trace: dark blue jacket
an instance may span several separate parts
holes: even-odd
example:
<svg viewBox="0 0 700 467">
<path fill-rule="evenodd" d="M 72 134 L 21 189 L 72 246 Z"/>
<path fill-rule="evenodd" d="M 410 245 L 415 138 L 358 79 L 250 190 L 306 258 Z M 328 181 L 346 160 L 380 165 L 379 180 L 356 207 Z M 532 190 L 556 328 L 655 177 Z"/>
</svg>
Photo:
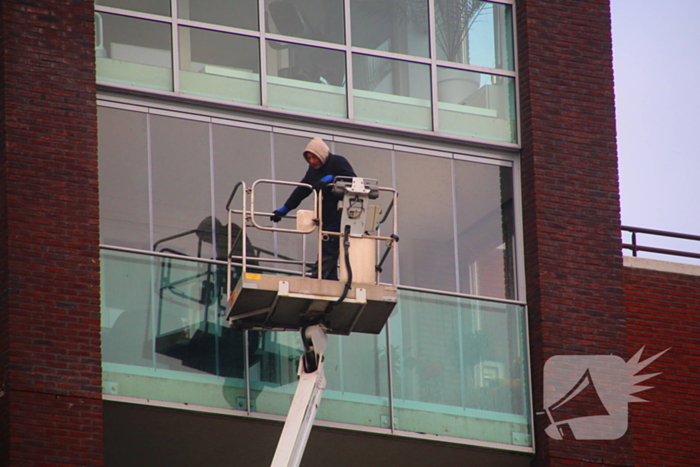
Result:
<svg viewBox="0 0 700 467">
<path fill-rule="evenodd" d="M 313 186 L 317 182 L 326 175 L 339 176 L 355 177 L 356 175 L 348 160 L 342 156 L 330 153 L 325 163 L 320 169 L 315 169 L 310 165 L 301 183 L 305 183 Z M 339 200 L 331 192 L 330 186 L 323 189 L 323 203 L 322 208 L 323 228 L 326 230 L 338 230 L 341 217 L 337 207 Z M 310 195 L 312 190 L 306 187 L 296 187 L 284 204 L 290 211 L 298 207 L 305 198 Z"/>
</svg>

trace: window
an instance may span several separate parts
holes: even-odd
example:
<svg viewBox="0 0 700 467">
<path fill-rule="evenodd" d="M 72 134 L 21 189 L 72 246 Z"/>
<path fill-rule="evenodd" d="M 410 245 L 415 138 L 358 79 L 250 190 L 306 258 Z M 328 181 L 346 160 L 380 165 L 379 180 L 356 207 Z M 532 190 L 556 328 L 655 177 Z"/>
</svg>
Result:
<svg viewBox="0 0 700 467">
<path fill-rule="evenodd" d="M 177 112 L 157 107 L 101 101 L 98 110 L 100 184 L 101 188 L 103 377 L 121 396 L 275 415 L 286 415 L 296 379 L 296 364 L 302 348 L 298 333 L 264 331 L 234 332 L 224 320 L 225 298 L 227 204 L 240 179 L 249 185 L 257 179 L 301 180 L 307 166 L 301 154 L 310 137 L 321 134 L 334 152 L 348 158 L 358 175 L 379 179 L 380 185 L 398 189 L 399 302 L 386 328 L 378 335 L 330 336 L 326 373 L 328 384 L 318 419 L 354 428 L 406 432 L 513 445 L 529 443 L 530 413 L 524 305 L 518 296 L 513 157 L 505 153 L 488 157 L 465 153 L 464 148 L 441 145 L 439 152 L 415 137 L 393 141 L 379 134 L 338 134 L 330 128 L 289 128 L 276 122 L 234 120 L 202 111 Z M 248 229 L 249 254 L 299 259 L 303 251 L 298 243 L 274 234 Z M 287 187 L 258 186 L 254 206 L 261 222 L 288 197 Z M 386 263 L 381 279 L 388 281 L 394 270 Z M 390 207 L 384 200 L 380 206 L 385 213 Z M 523 434 L 516 443 L 513 433 Z"/>
<path fill-rule="evenodd" d="M 237 2 L 235 6 L 221 0 L 177 0 L 177 12 L 170 12 L 167 3 L 149 2 L 148 6 L 129 0 L 103 0 L 97 4 L 96 39 L 98 81 L 112 86 L 144 88 L 236 105 L 252 105 L 297 114 L 310 114 L 361 122 L 366 125 L 404 129 L 500 143 L 517 144 L 512 6 L 513 0 L 274 0 Z"/>
</svg>

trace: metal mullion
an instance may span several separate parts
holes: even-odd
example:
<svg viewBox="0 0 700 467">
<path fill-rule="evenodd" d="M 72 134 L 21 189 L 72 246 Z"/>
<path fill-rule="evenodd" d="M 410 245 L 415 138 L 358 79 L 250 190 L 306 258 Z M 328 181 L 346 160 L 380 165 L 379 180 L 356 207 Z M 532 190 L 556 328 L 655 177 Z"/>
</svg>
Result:
<svg viewBox="0 0 700 467">
<path fill-rule="evenodd" d="M 263 107 L 268 107 L 267 78 L 267 55 L 266 40 L 267 36 L 266 32 L 265 13 L 265 0 L 258 0 L 258 9 L 259 45 L 259 57 L 260 61 L 259 66 L 260 101 L 260 105 Z"/>
<path fill-rule="evenodd" d="M 180 94 L 180 50 L 179 35 L 178 12 L 178 0 L 171 0 L 171 13 L 172 17 L 171 24 L 171 35 L 172 43 L 171 48 L 172 52 L 173 80 L 173 92 Z"/>
<path fill-rule="evenodd" d="M 353 74 L 351 45 L 352 43 L 351 24 L 350 11 L 350 0 L 344 0 L 344 13 L 345 35 L 346 78 L 345 82 L 346 86 L 346 95 L 347 117 L 349 119 L 354 119 L 353 84 L 354 86 Z"/>
<path fill-rule="evenodd" d="M 520 148 L 521 144 L 521 134 L 522 134 L 520 118 L 520 100 L 519 77 L 516 73 L 514 87 L 516 134 L 516 143 Z M 515 71 L 519 70 L 518 58 L 517 29 L 516 7 L 513 3 L 511 10 L 512 41 L 513 65 Z"/>
<path fill-rule="evenodd" d="M 451 176 L 452 190 L 451 188 L 452 204 L 453 238 L 454 244 L 453 244 L 455 259 L 454 267 L 455 269 L 455 283 L 456 287 L 455 290 L 459 293 L 461 293 L 459 263 L 460 265 L 459 256 L 458 234 L 457 223 L 457 204 L 455 168 L 454 159 L 450 159 L 450 164 Z"/>
<path fill-rule="evenodd" d="M 435 17 L 435 13 L 434 0 L 428 0 L 428 9 L 429 21 L 428 25 L 429 29 L 429 35 L 430 74 L 432 129 L 435 133 L 439 131 L 438 93 L 437 80 L 437 70 L 436 59 L 437 55 Z"/>
</svg>

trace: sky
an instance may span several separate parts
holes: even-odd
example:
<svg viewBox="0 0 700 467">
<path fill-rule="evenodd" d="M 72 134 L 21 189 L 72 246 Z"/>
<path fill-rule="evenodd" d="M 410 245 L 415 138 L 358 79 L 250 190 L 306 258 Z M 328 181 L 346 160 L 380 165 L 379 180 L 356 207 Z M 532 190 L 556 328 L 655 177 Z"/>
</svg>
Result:
<svg viewBox="0 0 700 467">
<path fill-rule="evenodd" d="M 611 0 L 612 12 L 613 46 L 622 220 L 623 225 L 676 232 L 700 236 L 700 98 L 700 0 Z M 649 236 L 640 238 L 648 245 L 700 253 L 700 242 L 655 239 Z M 700 264 L 696 261 L 640 254 L 649 257 Z"/>
</svg>

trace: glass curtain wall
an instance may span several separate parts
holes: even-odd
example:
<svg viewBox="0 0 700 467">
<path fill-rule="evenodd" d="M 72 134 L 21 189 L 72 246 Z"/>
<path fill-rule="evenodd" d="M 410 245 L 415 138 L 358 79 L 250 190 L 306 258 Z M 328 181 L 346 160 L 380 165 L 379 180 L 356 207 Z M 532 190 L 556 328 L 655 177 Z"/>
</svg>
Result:
<svg viewBox="0 0 700 467">
<path fill-rule="evenodd" d="M 198 98 L 350 120 L 377 126 L 402 128 L 510 144 L 519 142 L 516 132 L 515 73 L 512 24 L 513 0 L 278 0 L 227 2 L 223 0 L 176 0 L 171 11 L 170 2 L 162 0 L 144 3 L 131 0 L 100 0 L 96 6 L 96 46 L 98 82 L 117 86 L 145 88 Z"/>
<path fill-rule="evenodd" d="M 301 180 L 307 166 L 301 151 L 315 133 L 131 105 L 105 104 L 98 111 L 103 295 L 103 360 L 106 393 L 277 415 L 286 414 L 294 392 L 301 341 L 295 332 L 233 332 L 223 320 L 226 296 L 227 202 L 240 203 L 240 180 L 249 186 L 257 179 Z M 347 156 L 357 173 L 399 190 L 399 304 L 381 335 L 331 336 L 327 360 L 328 387 L 318 419 L 390 430 L 433 434 L 512 444 L 512 432 L 530 433 L 524 308 L 517 291 L 512 161 L 507 158 L 491 159 L 388 142 L 321 134 L 335 153 Z M 304 245 L 272 233 L 247 229 L 249 267 L 263 269 L 262 257 L 299 259 Z M 256 189 L 255 208 L 259 222 L 269 224 L 269 213 L 284 202 L 292 188 L 260 184 Z M 240 239 L 241 220 L 233 218 L 232 233 Z M 388 281 L 394 271 L 387 263 L 381 279 Z M 234 254 L 242 254 L 241 242 L 233 240 Z M 389 208 L 386 199 L 379 204 L 385 213 Z"/>
</svg>

